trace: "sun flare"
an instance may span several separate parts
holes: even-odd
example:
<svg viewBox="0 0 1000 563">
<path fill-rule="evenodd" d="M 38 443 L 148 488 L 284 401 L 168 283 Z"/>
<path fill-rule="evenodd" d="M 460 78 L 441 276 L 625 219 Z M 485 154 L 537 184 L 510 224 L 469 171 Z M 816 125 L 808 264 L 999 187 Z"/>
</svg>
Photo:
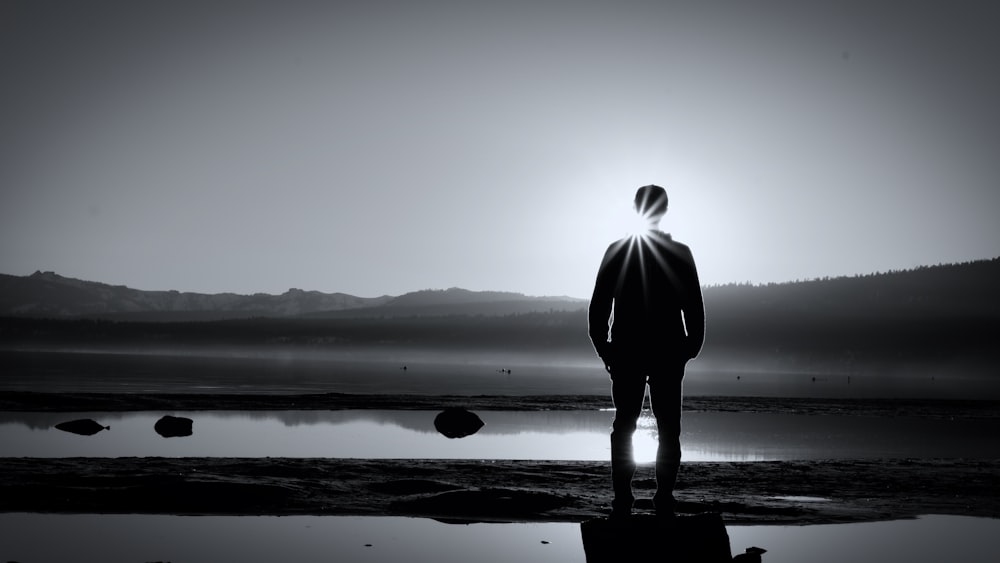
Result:
<svg viewBox="0 0 1000 563">
<path fill-rule="evenodd" d="M 645 215 L 637 213 L 633 213 L 630 219 L 628 229 L 630 236 L 640 238 L 646 238 L 652 231 L 656 229 L 657 225 L 655 220 Z"/>
</svg>

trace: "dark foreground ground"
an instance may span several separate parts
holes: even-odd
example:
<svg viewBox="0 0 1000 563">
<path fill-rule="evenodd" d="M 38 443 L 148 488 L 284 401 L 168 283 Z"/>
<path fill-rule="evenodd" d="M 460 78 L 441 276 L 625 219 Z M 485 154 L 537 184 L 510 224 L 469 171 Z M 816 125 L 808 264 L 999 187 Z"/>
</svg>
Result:
<svg viewBox="0 0 1000 563">
<path fill-rule="evenodd" d="M 418 516 L 444 520 L 521 522 L 542 521 L 577 522 L 604 515 L 609 504 L 609 466 L 602 462 L 533 461 L 403 460 L 252 458 L 67 458 L 57 459 L 17 458 L 0 460 L 0 512 L 323 515 Z M 818 524 L 903 518 L 932 513 L 1000 518 L 1000 493 L 996 485 L 1000 462 L 943 460 L 802 461 L 798 462 L 685 463 L 677 492 L 681 513 L 720 512 L 728 523 Z M 642 466 L 637 484 L 639 498 L 651 496 L 653 484 L 651 467 Z"/>
<path fill-rule="evenodd" d="M 606 513 L 610 500 L 608 462 L 489 460 L 404 460 L 265 458 L 5 458 L 0 459 L 0 512 L 321 515 L 418 516 L 450 521 L 547 521 L 580 522 Z M 676 493 L 681 513 L 720 512 L 728 523 L 808 524 L 896 519 L 932 513 L 1000 518 L 1000 460 L 925 459 L 684 463 Z M 292 396 L 131 395 L 0 393 L 0 410 L 48 410 L 52 411 L 337 408 L 440 408 L 446 406 L 518 409 L 604 407 L 606 397 L 423 397 L 334 395 Z M 898 412 L 926 416 L 996 417 L 996 403 L 882 402 L 841 404 L 827 401 L 779 401 L 702 398 L 686 401 L 687 408 L 782 410 L 786 412 L 840 412 L 848 406 L 888 415 Z M 637 497 L 648 498 L 653 491 L 652 467 L 643 465 L 636 481 Z M 639 502 L 638 513 L 651 509 Z"/>
</svg>

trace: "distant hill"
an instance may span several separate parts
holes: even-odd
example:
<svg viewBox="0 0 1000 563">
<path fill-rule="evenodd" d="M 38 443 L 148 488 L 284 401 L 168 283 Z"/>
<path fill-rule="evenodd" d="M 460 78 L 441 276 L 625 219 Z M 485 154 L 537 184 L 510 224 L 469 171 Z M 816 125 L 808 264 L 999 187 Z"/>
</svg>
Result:
<svg viewBox="0 0 1000 563">
<path fill-rule="evenodd" d="M 804 281 L 761 285 L 729 284 L 705 288 L 706 300 L 712 301 L 713 309 L 725 310 L 727 315 L 741 315 L 779 317 L 790 314 L 832 317 L 857 316 L 941 316 L 966 318 L 1000 314 L 1000 258 L 961 263 L 919 267 L 914 269 L 864 275 L 826 278 Z"/>
<path fill-rule="evenodd" d="M 233 293 L 208 294 L 172 291 L 148 291 L 64 277 L 51 272 L 37 272 L 28 276 L 0 275 L 0 314 L 8 316 L 148 320 L 207 320 L 272 316 L 283 317 L 318 311 L 338 310 L 376 306 L 389 301 L 392 297 L 363 298 L 341 293 L 324 293 L 293 288 L 280 295 L 263 294 L 241 295 Z"/>
<path fill-rule="evenodd" d="M 480 315 L 491 316 L 556 311 L 574 311 L 586 308 L 588 301 L 569 297 L 529 296 L 518 293 L 490 291 L 474 291 L 458 288 L 451 288 L 443 290 L 423 290 L 409 293 L 396 297 L 376 306 L 370 307 L 314 313 L 302 316 L 312 318 L 347 318 Z"/>
<path fill-rule="evenodd" d="M 241 295 L 233 293 L 209 294 L 172 291 L 148 291 L 64 277 L 52 272 L 36 272 L 28 276 L 0 275 L 0 316 L 24 317 L 79 318 L 144 321 L 201 321 L 263 317 L 352 317 L 472 314 L 497 315 L 538 311 L 579 309 L 586 303 L 582 300 L 560 297 L 533 297 L 507 292 L 477 292 L 456 288 L 444 290 L 423 290 L 402 295 L 365 298 L 342 293 L 325 293 L 292 288 L 280 295 L 264 294 Z"/>
<path fill-rule="evenodd" d="M 247 347 L 256 351 L 272 348 L 374 353 L 378 358 L 400 350 L 442 354 L 528 354 L 547 361 L 559 358 L 592 361 L 595 356 L 587 335 L 586 302 L 578 299 L 525 297 L 519 294 L 460 290 L 419 291 L 401 296 L 354 301 L 350 296 L 293 290 L 280 296 L 204 296 L 166 292 L 145 292 L 63 278 L 50 274 L 37 274 L 26 278 L 0 277 L 0 348 L 191 349 Z M 704 288 L 708 328 L 705 346 L 697 364 L 702 370 L 856 374 L 874 371 L 919 371 L 956 374 L 995 374 L 1000 355 L 996 342 L 1000 327 L 1000 258 L 893 272 L 769 285 L 731 284 Z M 204 310 L 203 314 L 229 318 L 210 322 L 149 322 L 141 317 L 162 321 L 165 313 L 143 314 L 140 307 L 158 303 L 162 311 L 192 311 L 190 303 L 213 303 L 216 297 L 222 302 L 217 310 Z M 100 309 L 105 302 L 132 313 L 82 315 L 81 311 Z M 234 312 L 256 312 L 253 318 L 238 318 Z M 310 306 L 346 308 L 308 312 Z"/>
<path fill-rule="evenodd" d="M 989 362 L 1000 360 L 996 339 L 1000 329 L 1000 258 L 963 263 L 921 267 L 910 270 L 780 284 L 756 285 L 738 284 L 710 287 L 704 291 L 709 326 L 706 347 L 717 357 L 738 358 L 748 366 L 752 357 L 773 368 L 776 364 L 792 370 L 806 368 L 851 370 L 853 365 L 874 361 L 912 366 L 929 363 L 960 365 L 989 358 Z"/>
</svg>

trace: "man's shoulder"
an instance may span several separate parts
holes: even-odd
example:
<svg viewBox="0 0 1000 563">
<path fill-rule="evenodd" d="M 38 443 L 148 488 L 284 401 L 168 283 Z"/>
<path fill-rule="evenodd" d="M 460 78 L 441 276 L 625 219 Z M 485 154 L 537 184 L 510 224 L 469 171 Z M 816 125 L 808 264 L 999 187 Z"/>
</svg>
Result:
<svg viewBox="0 0 1000 563">
<path fill-rule="evenodd" d="M 656 240 L 662 244 L 673 248 L 679 250 L 690 252 L 690 249 L 688 245 L 674 238 L 671 234 L 660 231 L 656 231 L 655 234 Z"/>
<path fill-rule="evenodd" d="M 614 265 L 620 265 L 628 253 L 628 247 L 630 243 L 630 237 L 625 237 L 611 243 L 607 248 L 602 260 L 601 266 L 601 270 L 605 271 L 610 268 L 619 267 Z"/>
<path fill-rule="evenodd" d="M 623 238 L 616 240 L 608 245 L 606 252 L 607 256 L 608 255 L 614 254 L 626 248 L 630 243 L 633 237 L 623 237 Z"/>
</svg>

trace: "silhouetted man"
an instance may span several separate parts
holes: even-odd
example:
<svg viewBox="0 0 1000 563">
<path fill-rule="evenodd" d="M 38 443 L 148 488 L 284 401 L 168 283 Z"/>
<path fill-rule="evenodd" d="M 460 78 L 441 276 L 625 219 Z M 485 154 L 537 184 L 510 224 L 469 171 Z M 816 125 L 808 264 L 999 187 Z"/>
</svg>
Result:
<svg viewBox="0 0 1000 563">
<path fill-rule="evenodd" d="M 652 411 L 657 421 L 658 441 L 655 472 L 657 487 L 653 500 L 658 515 L 672 515 L 674 510 L 673 490 L 680 464 L 680 435 L 682 384 L 686 362 L 698 355 L 704 342 L 705 320 L 703 300 L 695 262 L 689 248 L 657 228 L 667 209 L 668 197 L 663 187 L 648 185 L 637 189 L 634 209 L 646 220 L 644 232 L 617 241 L 610 245 L 600 266 L 589 310 L 589 334 L 595 350 L 603 361 L 612 381 L 612 399 L 616 410 L 611 433 L 611 456 L 613 492 L 612 517 L 630 514 L 634 500 L 632 481 L 636 468 L 632 446 L 632 439 L 642 407 L 648 383 Z"/>
</svg>

